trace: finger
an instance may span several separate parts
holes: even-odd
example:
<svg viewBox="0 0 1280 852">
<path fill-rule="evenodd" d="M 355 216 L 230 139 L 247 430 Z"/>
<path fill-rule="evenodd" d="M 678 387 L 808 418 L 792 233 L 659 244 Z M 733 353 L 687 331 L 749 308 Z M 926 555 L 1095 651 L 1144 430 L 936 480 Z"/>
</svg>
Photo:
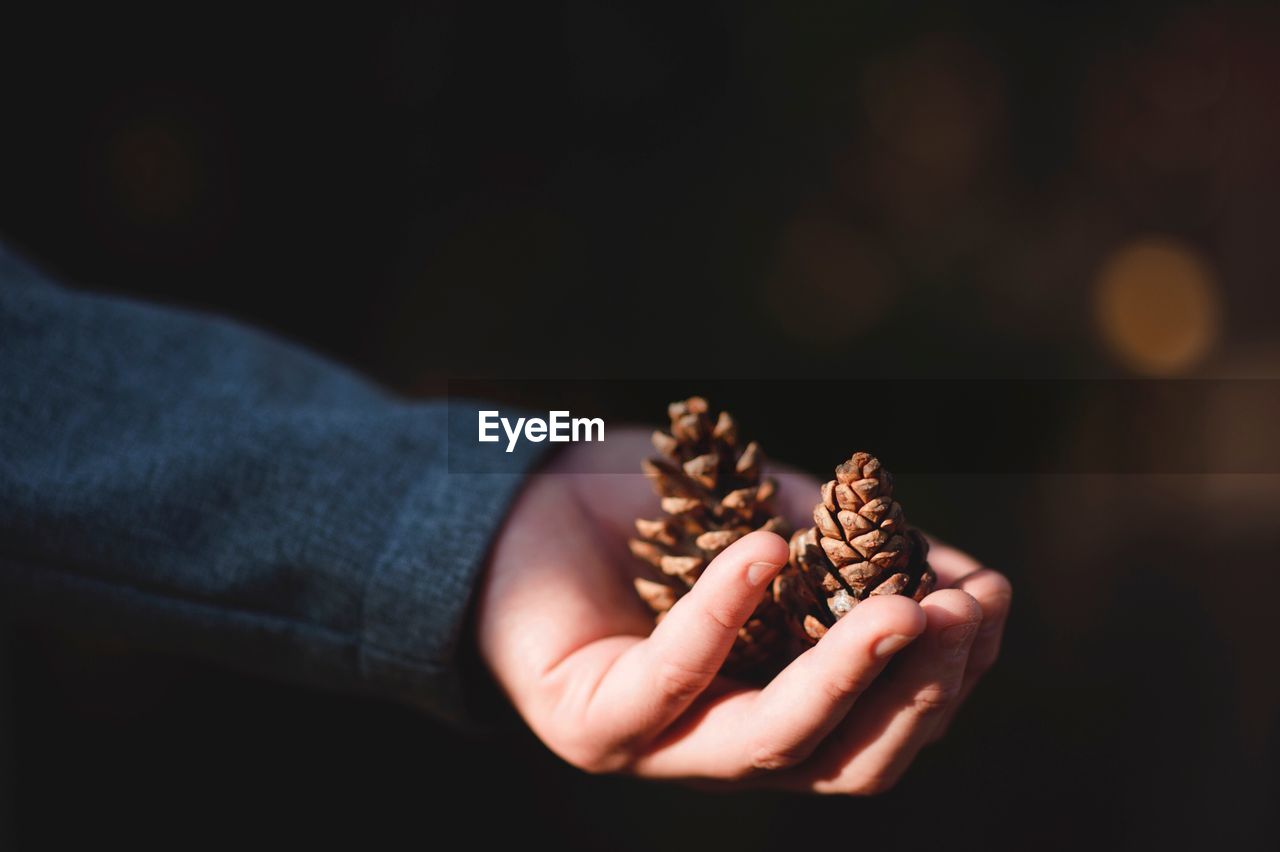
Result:
<svg viewBox="0 0 1280 852">
<path fill-rule="evenodd" d="M 901 656 L 898 668 L 889 674 L 883 690 L 878 686 L 846 721 L 829 751 L 824 745 L 821 758 L 813 768 L 813 787 L 819 791 L 875 793 L 891 787 L 929 739 L 945 711 L 958 698 L 969 651 L 982 616 L 978 602 L 965 592 L 948 588 L 929 595 L 920 604 L 929 621 L 925 631 Z"/>
<path fill-rule="evenodd" d="M 778 489 L 775 500 L 777 511 L 786 519 L 793 529 L 803 529 L 812 525 L 814 508 L 819 488 L 818 480 L 807 474 L 791 470 L 776 464 L 771 464 L 769 472 L 778 483 Z"/>
<path fill-rule="evenodd" d="M 773 533 L 756 531 L 731 544 L 709 564 L 691 590 L 676 603 L 649 637 L 626 651 L 610 667 L 587 708 L 589 722 L 620 743 L 631 743 L 660 731 L 680 715 L 711 682 L 725 660 L 741 628 L 761 600 L 769 583 L 788 558 L 787 542 Z"/>
<path fill-rule="evenodd" d="M 1003 575 L 993 570 L 984 568 L 961 579 L 955 587 L 973 596 L 982 609 L 982 621 L 969 653 L 959 697 L 944 715 L 934 734 L 935 739 L 939 738 L 946 732 L 957 710 L 972 691 L 981 676 L 992 667 L 998 656 L 1012 597 L 1011 584 Z"/>
<path fill-rule="evenodd" d="M 882 670 L 889 659 L 923 633 L 928 620 L 920 606 L 906 597 L 885 595 L 868 598 L 833 626 L 819 642 L 787 666 L 756 698 L 746 742 L 745 760 L 749 769 L 774 770 L 796 765 L 808 757 L 820 743 L 844 718 L 858 698 Z"/>
</svg>

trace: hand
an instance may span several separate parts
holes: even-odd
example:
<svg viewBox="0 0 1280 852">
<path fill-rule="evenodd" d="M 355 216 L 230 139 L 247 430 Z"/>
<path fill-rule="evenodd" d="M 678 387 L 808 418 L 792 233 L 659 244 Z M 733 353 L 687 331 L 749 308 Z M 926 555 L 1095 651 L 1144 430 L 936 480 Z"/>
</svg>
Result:
<svg viewBox="0 0 1280 852">
<path fill-rule="evenodd" d="M 534 732 L 557 754 L 584 770 L 742 786 L 748 784 L 827 793 L 871 794 L 887 789 L 898 779 L 922 746 L 943 733 L 957 707 L 996 658 L 1012 595 L 1007 579 L 952 548 L 935 545 L 929 554 L 941 587 L 918 604 L 903 596 L 871 596 L 761 689 L 717 675 L 735 636 L 787 558 L 787 543 L 773 533 L 755 532 L 732 544 L 711 563 L 695 586 L 654 629 L 651 614 L 634 593 L 631 581 L 639 569 L 626 544 L 635 517 L 660 514 L 648 482 L 641 474 L 592 474 L 592 470 L 615 470 L 649 453 L 647 437 L 637 431 L 613 431 L 605 444 L 574 444 L 526 484 L 495 545 L 480 593 L 477 626 L 479 649 L 495 677 Z M 795 525 L 807 524 L 819 488 L 811 477 L 777 471 L 782 510 Z"/>
</svg>

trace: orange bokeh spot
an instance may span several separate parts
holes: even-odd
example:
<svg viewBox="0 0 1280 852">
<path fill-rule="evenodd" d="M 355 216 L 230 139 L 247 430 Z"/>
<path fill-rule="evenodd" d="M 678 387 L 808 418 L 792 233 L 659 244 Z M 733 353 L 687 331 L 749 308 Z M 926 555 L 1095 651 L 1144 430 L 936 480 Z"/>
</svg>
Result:
<svg viewBox="0 0 1280 852">
<path fill-rule="evenodd" d="M 1095 293 L 1095 321 L 1108 350 L 1130 369 L 1143 374 L 1168 376 L 1184 373 L 1204 359 L 1220 334 L 1221 318 L 1219 287 L 1213 270 L 1206 258 L 1189 246 L 1167 237 L 1148 237 L 1125 244 L 1106 258 L 1097 277 Z"/>
</svg>

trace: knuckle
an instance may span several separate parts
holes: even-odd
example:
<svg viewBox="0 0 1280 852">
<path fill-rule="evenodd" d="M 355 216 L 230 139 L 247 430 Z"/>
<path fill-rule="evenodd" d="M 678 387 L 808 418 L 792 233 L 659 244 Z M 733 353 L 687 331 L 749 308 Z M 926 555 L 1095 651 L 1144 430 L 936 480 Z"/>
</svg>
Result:
<svg viewBox="0 0 1280 852">
<path fill-rule="evenodd" d="M 595 775 L 612 774 L 622 772 L 628 768 L 630 761 L 627 756 L 620 754 L 603 753 L 578 761 L 570 760 L 575 767 L 589 774 Z"/>
<path fill-rule="evenodd" d="M 560 742 L 554 748 L 557 754 L 571 765 L 580 770 L 593 775 L 617 773 L 627 769 L 631 761 L 631 756 L 623 750 L 609 748 L 599 744 L 579 740 Z"/>
<path fill-rule="evenodd" d="M 852 696 L 862 693 L 868 686 L 866 678 L 847 674 L 822 681 L 821 688 L 824 696 L 829 703 L 836 704 L 844 702 Z"/>
<path fill-rule="evenodd" d="M 792 767 L 798 764 L 807 757 L 807 753 L 799 746 L 774 743 L 757 746 L 750 751 L 749 767 L 754 772 L 772 772 Z"/>
<path fill-rule="evenodd" d="M 590 724 L 570 724 L 562 720 L 553 720 L 549 724 L 535 725 L 534 732 L 550 750 L 573 767 L 590 774 L 602 774 L 619 772 L 627 769 L 634 759 L 631 750 L 626 743 L 605 734 Z"/>
<path fill-rule="evenodd" d="M 705 615 L 711 621 L 712 625 L 728 632 L 736 632 L 741 626 L 735 612 L 721 605 L 712 605 L 704 608 Z"/>
<path fill-rule="evenodd" d="M 933 716 L 941 713 L 953 705 L 958 697 L 959 691 L 959 684 L 937 684 L 925 688 L 917 692 L 912 699 L 912 708 L 919 716 Z"/>
<path fill-rule="evenodd" d="M 676 661 L 668 660 L 660 664 L 657 671 L 657 683 L 660 694 L 669 699 L 678 701 L 689 700 L 695 697 L 709 684 L 715 673 L 694 667 Z"/>
</svg>

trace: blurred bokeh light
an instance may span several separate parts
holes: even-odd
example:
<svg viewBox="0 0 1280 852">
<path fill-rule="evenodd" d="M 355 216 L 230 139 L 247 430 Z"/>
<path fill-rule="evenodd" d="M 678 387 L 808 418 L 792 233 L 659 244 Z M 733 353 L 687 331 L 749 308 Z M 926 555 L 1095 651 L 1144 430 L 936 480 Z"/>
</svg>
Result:
<svg viewBox="0 0 1280 852">
<path fill-rule="evenodd" d="M 1104 260 L 1095 285 L 1095 311 L 1100 335 L 1112 354 L 1136 373 L 1154 376 L 1184 375 L 1204 359 L 1218 339 L 1221 325 L 1220 295 L 1216 277 L 1206 258 L 1183 243 L 1167 238 L 1145 237 L 1120 247 Z"/>
</svg>

